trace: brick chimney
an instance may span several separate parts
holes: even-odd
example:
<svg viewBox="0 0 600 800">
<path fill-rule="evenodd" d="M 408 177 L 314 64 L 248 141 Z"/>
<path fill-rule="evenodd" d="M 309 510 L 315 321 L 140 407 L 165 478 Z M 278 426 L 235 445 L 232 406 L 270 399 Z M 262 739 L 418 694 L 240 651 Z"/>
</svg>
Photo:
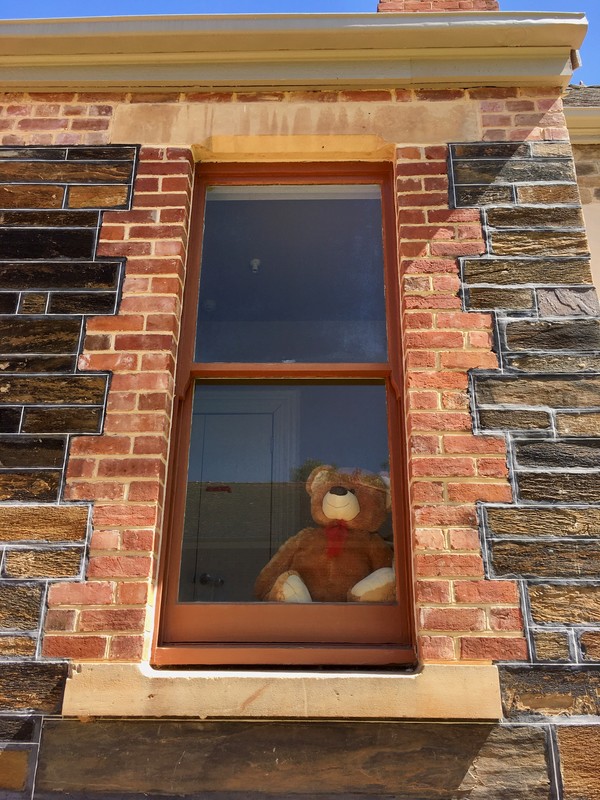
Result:
<svg viewBox="0 0 600 800">
<path fill-rule="evenodd" d="M 498 0 L 378 0 L 378 12 L 440 12 L 463 11 L 499 11 L 499 4 Z"/>
</svg>

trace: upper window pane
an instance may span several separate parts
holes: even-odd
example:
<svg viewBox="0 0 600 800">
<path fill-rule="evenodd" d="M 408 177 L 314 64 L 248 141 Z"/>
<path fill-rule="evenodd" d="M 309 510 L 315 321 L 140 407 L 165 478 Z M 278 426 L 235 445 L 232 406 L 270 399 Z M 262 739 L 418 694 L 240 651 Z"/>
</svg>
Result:
<svg viewBox="0 0 600 800">
<path fill-rule="evenodd" d="M 377 185 L 291 186 L 216 186 L 207 190 L 195 361 L 205 362 L 387 362 L 385 315 L 381 193 Z"/>
</svg>

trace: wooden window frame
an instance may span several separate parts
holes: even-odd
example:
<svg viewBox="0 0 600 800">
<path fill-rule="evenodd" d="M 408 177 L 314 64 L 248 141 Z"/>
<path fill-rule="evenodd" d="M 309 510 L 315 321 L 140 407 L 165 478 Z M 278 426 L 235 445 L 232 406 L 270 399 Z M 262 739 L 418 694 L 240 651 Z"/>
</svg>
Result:
<svg viewBox="0 0 600 800">
<path fill-rule="evenodd" d="M 158 619 L 153 638 L 152 663 L 158 665 L 323 665 L 366 666 L 413 665 L 416 660 L 412 589 L 412 565 L 402 360 L 400 295 L 393 167 L 391 163 L 345 163 L 261 164 L 219 164 L 197 165 L 195 180 L 181 332 L 176 378 L 163 540 L 157 588 Z M 398 602 L 394 604 L 343 604 L 211 603 L 177 604 L 191 414 L 195 381 L 258 381 L 263 380 L 332 381 L 382 381 L 386 389 Z M 375 184 L 381 187 L 388 363 L 194 363 L 206 187 L 212 185 L 310 185 Z M 203 631 L 200 638 L 192 634 L 200 617 Z M 289 631 L 294 630 L 298 641 L 289 642 Z M 253 637 L 256 627 L 261 629 L 260 642 Z M 340 640 L 340 620 L 347 635 Z"/>
</svg>

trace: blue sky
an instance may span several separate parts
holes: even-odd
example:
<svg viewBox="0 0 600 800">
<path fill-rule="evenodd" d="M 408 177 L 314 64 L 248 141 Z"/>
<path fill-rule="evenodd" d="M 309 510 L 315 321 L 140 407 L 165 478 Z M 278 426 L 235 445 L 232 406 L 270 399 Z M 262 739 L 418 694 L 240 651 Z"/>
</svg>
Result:
<svg viewBox="0 0 600 800">
<path fill-rule="evenodd" d="M 53 0 L 52 4 L 45 0 L 29 0 L 21 5 L 17 3 L 5 4 L 10 7 L 0 9 L 0 16 L 4 19 L 128 15 L 225 13 L 252 13 L 375 12 L 378 0 L 86 0 L 84 9 L 80 0 Z M 548 11 L 552 12 L 581 11 L 585 12 L 590 23 L 590 30 L 582 51 L 584 66 L 575 74 L 575 82 L 600 85 L 600 0 L 500 0 L 502 11 Z"/>
</svg>

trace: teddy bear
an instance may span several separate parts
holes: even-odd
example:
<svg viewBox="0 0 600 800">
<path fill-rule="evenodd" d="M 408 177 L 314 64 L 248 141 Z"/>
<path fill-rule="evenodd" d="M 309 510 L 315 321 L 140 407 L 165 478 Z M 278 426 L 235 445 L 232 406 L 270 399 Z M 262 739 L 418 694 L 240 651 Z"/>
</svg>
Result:
<svg viewBox="0 0 600 800">
<path fill-rule="evenodd" d="M 359 469 L 341 470 L 328 465 L 314 468 L 306 481 L 306 490 L 311 499 L 311 514 L 317 526 L 304 529 L 286 541 L 259 574 L 255 584 L 255 596 L 260 600 L 299 603 L 309 602 L 390 601 L 395 599 L 395 582 L 392 549 L 377 532 L 387 517 L 391 505 L 388 485 L 380 476 Z"/>
</svg>

